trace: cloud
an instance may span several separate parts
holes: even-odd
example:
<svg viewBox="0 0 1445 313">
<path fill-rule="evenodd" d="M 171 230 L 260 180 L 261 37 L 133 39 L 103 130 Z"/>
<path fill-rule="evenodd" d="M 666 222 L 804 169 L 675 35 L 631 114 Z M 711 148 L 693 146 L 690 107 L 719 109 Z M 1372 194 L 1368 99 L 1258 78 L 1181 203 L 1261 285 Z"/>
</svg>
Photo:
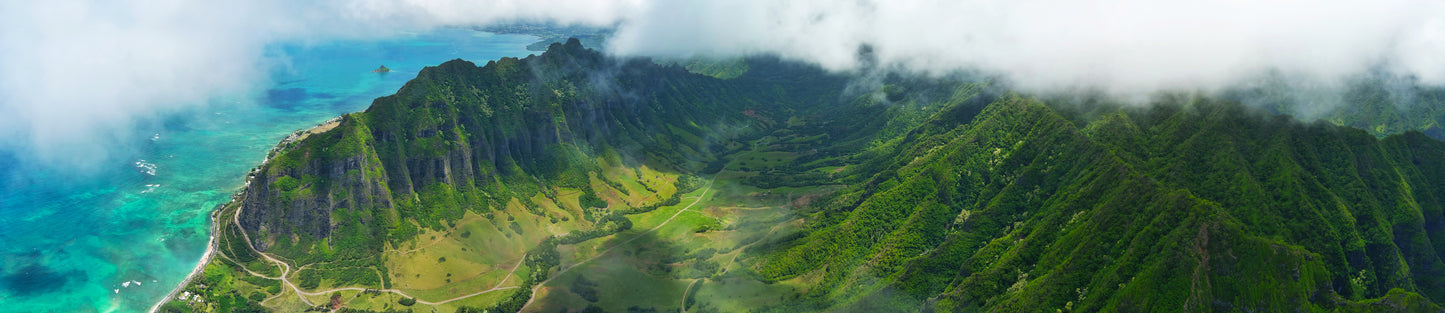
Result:
<svg viewBox="0 0 1445 313">
<path fill-rule="evenodd" d="M 639 16 L 624 22 L 613 41 L 612 51 L 619 54 L 660 55 L 683 53 L 730 55 L 769 52 L 791 59 L 809 61 L 830 69 L 849 70 L 858 65 L 853 54 L 862 43 L 871 45 L 882 63 L 917 71 L 939 73 L 968 68 L 1003 73 L 1024 88 L 1092 87 L 1120 91 L 1146 91 L 1164 88 L 1216 88 L 1269 69 L 1330 80 L 1362 71 L 1381 63 L 1400 73 L 1416 75 L 1428 83 L 1445 83 L 1445 3 L 1429 0 L 1336 1 L 1268 0 L 1161 1 L 1149 0 L 1042 1 L 965 0 L 961 1 L 904 0 L 890 1 L 742 1 L 656 2 Z"/>
<path fill-rule="evenodd" d="M 881 67 L 936 74 L 972 69 L 1001 74 L 1023 89 L 1094 88 L 1124 93 L 1176 88 L 1214 90 L 1271 71 L 1324 85 L 1377 67 L 1430 84 L 1445 84 L 1445 2 L 1434 0 L 1223 0 L 1201 1 L 1165 0 L 904 0 L 782 1 L 760 0 L 612 0 L 477 1 L 473 0 L 339 0 L 308 2 L 269 0 L 220 0 L 214 1 L 150 0 L 127 2 L 92 0 L 0 2 L 0 128 L 0 146 L 23 146 L 41 159 L 93 159 L 110 148 L 95 143 L 116 140 L 138 119 L 200 103 L 220 93 L 243 91 L 265 81 L 266 47 L 277 42 L 377 37 L 447 25 L 473 25 L 522 20 L 539 20 L 594 25 L 618 25 L 608 52 L 620 55 L 665 56 L 771 54 L 840 71 L 857 70 L 859 46 L 871 45 Z"/>
<path fill-rule="evenodd" d="M 634 5 L 624 1 L 396 1 L 350 0 L 307 2 L 271 0 L 229 0 L 207 1 L 165 0 L 116 1 L 94 0 L 0 1 L 0 92 L 0 149 L 20 152 L 21 158 L 66 167 L 92 167 L 107 160 L 107 155 L 124 149 L 139 121 L 208 102 L 215 96 L 249 91 L 265 82 L 270 64 L 285 63 L 267 56 L 267 47 L 276 43 L 347 38 L 383 37 L 450 24 L 479 24 L 518 19 L 545 19 L 576 23 L 607 24 Z"/>
<path fill-rule="evenodd" d="M 74 157 L 67 154 L 78 152 L 101 152 L 78 143 L 112 140 L 109 130 L 126 128 L 135 121 L 127 117 L 200 101 L 213 92 L 239 88 L 256 77 L 249 65 L 225 60 L 259 60 L 261 41 L 247 38 L 227 39 L 215 35 L 238 32 L 238 23 L 227 23 L 223 14 L 189 14 L 196 12 L 248 11 L 245 7 L 202 8 L 205 4 L 184 2 L 168 3 L 158 10 L 72 1 L 49 2 L 8 2 L 0 5 L 0 17 L 7 25 L 0 29 L 0 46 L 6 51 L 0 59 L 0 133 L 9 144 L 33 145 L 35 152 L 48 159 Z"/>
</svg>

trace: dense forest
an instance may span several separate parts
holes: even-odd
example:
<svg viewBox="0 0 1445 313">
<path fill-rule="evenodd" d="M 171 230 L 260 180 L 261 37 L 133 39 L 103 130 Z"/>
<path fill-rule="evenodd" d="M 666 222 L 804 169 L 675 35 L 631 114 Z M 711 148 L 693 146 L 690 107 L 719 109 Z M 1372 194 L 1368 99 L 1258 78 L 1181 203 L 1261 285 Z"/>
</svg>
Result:
<svg viewBox="0 0 1445 313">
<path fill-rule="evenodd" d="M 1030 98 L 1003 94 L 973 119 L 958 119 L 943 112 L 895 144 L 877 149 L 867 166 L 854 167 L 851 174 L 867 178 L 812 210 L 807 231 L 797 238 L 771 246 L 753 267 L 760 279 L 775 281 L 822 272 L 820 287 L 783 310 L 935 311 L 1250 311 L 1400 309 L 1432 311 L 1442 296 L 1441 227 L 1442 143 L 1415 131 L 1379 140 L 1363 131 L 1320 123 L 1307 124 L 1202 97 L 1180 96 L 1143 108 L 1098 107 L 1057 110 Z"/>
<path fill-rule="evenodd" d="M 174 311 L 285 310 L 278 298 L 297 297 L 271 276 L 291 277 L 302 291 L 357 285 L 356 299 L 376 299 L 379 290 L 402 289 L 400 252 L 426 248 L 417 243 L 502 235 L 510 254 L 525 271 L 513 292 L 486 303 L 449 308 L 458 312 L 532 310 L 643 311 L 660 309 L 618 304 L 622 296 L 569 269 L 638 239 L 684 246 L 689 242 L 645 237 L 674 219 L 656 223 L 649 212 L 673 209 L 677 216 L 697 204 L 733 208 L 754 200 L 785 210 L 774 218 L 794 227 L 747 229 L 754 216 L 711 213 L 717 224 L 698 224 L 680 238 L 702 238 L 714 232 L 748 237 L 723 249 L 685 248 L 659 256 L 631 249 L 628 262 L 655 278 L 688 281 L 681 300 L 656 301 L 689 311 L 730 311 L 696 299 L 690 284 L 747 281 L 753 289 L 792 287 L 742 307 L 758 312 L 877 311 L 975 312 L 1218 311 L 1438 311 L 1445 294 L 1445 143 L 1413 129 L 1439 130 L 1429 121 L 1401 121 L 1368 131 L 1345 126 L 1375 125 L 1359 110 L 1305 123 L 1233 97 L 1186 93 L 1158 95 L 1147 105 L 1025 95 L 990 81 L 881 75 L 865 79 L 768 58 L 678 64 L 606 57 L 574 40 L 550 45 L 543 55 L 475 64 L 457 59 L 425 70 L 394 95 L 378 98 L 368 110 L 344 116 L 334 128 L 285 143 L 255 172 L 239 201 L 218 213 L 238 223 L 220 226 L 223 262 L 187 290 L 229 301 L 225 307 L 168 305 Z M 379 306 L 349 311 L 404 311 L 426 303 L 406 296 Z M 495 225 L 496 233 L 474 235 L 462 225 L 476 220 Z M 710 187 L 736 186 L 715 197 L 748 196 L 703 202 Z M 533 295 L 537 290 L 571 294 L 567 301 Z M 507 254 L 496 250 L 475 250 L 463 254 Z M 284 266 L 268 263 L 260 253 L 275 256 Z M 547 282 L 560 278 L 571 283 L 555 288 Z M 336 294 L 331 309 L 345 306 Z"/>
</svg>

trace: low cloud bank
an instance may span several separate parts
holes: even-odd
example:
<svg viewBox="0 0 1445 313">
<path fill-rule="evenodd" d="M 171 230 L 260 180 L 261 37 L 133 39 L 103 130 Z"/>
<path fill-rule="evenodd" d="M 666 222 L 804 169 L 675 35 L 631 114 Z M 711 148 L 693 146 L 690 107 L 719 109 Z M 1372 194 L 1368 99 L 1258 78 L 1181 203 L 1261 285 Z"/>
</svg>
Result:
<svg viewBox="0 0 1445 313">
<path fill-rule="evenodd" d="M 1021 89 L 1039 91 L 1085 88 L 1124 94 L 1141 94 L 1163 89 L 1220 90 L 1269 74 L 1325 89 L 1367 72 L 1382 72 L 1424 85 L 1445 85 L 1445 2 L 1429 0 L 1252 1 L 1242 0 L 1187 1 L 1101 0 L 1090 1 L 916 0 L 878 1 L 659 0 L 433 1 L 334 0 L 302 4 L 273 0 L 191 2 L 176 0 L 136 1 L 61 0 L 0 3 L 0 98 L 0 146 L 23 152 L 24 157 L 82 168 L 104 159 L 113 142 L 126 142 L 137 120 L 205 103 L 217 95 L 244 92 L 264 82 L 270 64 L 281 63 L 265 53 L 267 46 L 282 42 L 382 37 L 451 25 L 482 25 L 523 20 L 618 27 L 607 48 L 612 54 L 647 56 L 738 56 L 765 53 L 841 71 L 859 70 L 858 47 L 871 46 L 878 67 L 942 75 L 968 69 L 1001 75 Z"/>
</svg>

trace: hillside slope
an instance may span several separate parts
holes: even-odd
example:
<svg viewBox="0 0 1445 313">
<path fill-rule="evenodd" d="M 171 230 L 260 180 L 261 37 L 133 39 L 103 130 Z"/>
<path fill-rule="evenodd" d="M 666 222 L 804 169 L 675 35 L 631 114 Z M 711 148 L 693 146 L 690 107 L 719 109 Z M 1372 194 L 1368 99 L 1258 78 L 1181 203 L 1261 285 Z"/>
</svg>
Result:
<svg viewBox="0 0 1445 313">
<path fill-rule="evenodd" d="M 1127 311 L 1437 311 L 1445 290 L 1445 144 L 1416 131 L 1379 139 L 1364 131 L 1321 123 L 1302 123 L 1210 97 L 1172 94 L 1147 107 L 1079 106 L 1046 103 L 983 83 L 890 76 L 863 85 L 812 67 L 763 58 L 731 65 L 729 80 L 691 73 L 681 66 L 608 58 L 573 41 L 552 45 L 544 55 L 475 64 L 459 60 L 425 69 L 395 95 L 378 98 L 366 112 L 346 115 L 330 130 L 299 133 L 254 172 L 240 198 L 218 212 L 218 256 L 186 290 L 210 300 L 172 301 L 166 311 L 332 310 L 373 311 L 672 311 L 710 312 L 915 311 L 958 312 Z"/>
<path fill-rule="evenodd" d="M 1034 100 L 1015 96 L 1002 98 L 969 122 L 940 115 L 856 174 L 872 177 L 816 209 L 806 234 L 762 252 L 754 267 L 763 280 L 780 281 L 821 274 L 820 288 L 780 310 L 911 311 L 920 308 L 939 311 L 1271 311 L 1370 308 L 1436 310 L 1431 300 L 1442 301 L 1440 186 L 1445 184 L 1439 161 L 1445 154 L 1445 145 L 1414 131 L 1380 140 L 1362 131 L 1321 124 L 1305 124 L 1202 98 L 1172 99 L 1145 109 L 1119 109 L 1087 118 L 1067 116 Z"/>
</svg>

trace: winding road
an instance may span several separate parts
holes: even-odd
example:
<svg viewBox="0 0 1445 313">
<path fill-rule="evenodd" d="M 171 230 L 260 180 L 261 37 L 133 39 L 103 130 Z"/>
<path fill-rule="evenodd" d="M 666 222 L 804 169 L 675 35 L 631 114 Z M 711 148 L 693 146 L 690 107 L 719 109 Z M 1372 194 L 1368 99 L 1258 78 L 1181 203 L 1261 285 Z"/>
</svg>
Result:
<svg viewBox="0 0 1445 313">
<path fill-rule="evenodd" d="M 502 287 L 510 278 L 525 260 L 526 254 L 522 255 L 508 274 L 504 276 L 504 279 L 491 289 L 480 291 L 475 293 L 435 302 L 418 299 L 399 290 L 393 289 L 375 289 L 354 287 L 340 288 L 310 292 L 304 291 L 289 280 L 288 276 L 291 269 L 288 263 L 279 260 L 266 253 L 260 251 L 255 248 L 248 234 L 240 227 L 239 218 L 242 209 L 238 207 L 235 215 L 233 215 L 232 222 L 240 231 L 247 244 L 246 246 L 269 261 L 279 264 L 283 267 L 283 271 L 279 278 L 262 275 L 242 266 L 245 271 L 254 276 L 274 280 L 279 279 L 287 286 L 297 293 L 300 300 L 310 306 L 316 306 L 306 296 L 322 295 L 338 291 L 374 291 L 394 293 L 404 297 L 414 299 L 419 303 L 430 305 L 439 305 L 472 297 L 496 291 L 519 288 L 518 286 Z"/>
<path fill-rule="evenodd" d="M 339 288 L 309 292 L 303 290 L 294 284 L 288 277 L 292 269 L 289 264 L 255 248 L 254 244 L 249 235 L 239 223 L 239 218 L 243 207 L 238 207 L 230 220 L 233 225 L 238 228 L 246 243 L 246 247 L 264 258 L 268 261 L 282 266 L 282 273 L 277 277 L 272 277 L 257 273 L 242 265 L 241 268 L 250 275 L 266 279 L 281 280 L 283 284 L 295 292 L 300 300 L 309 306 L 317 306 L 305 296 L 323 295 L 339 291 L 373 291 L 393 293 L 405 297 L 414 299 L 419 303 L 430 305 L 440 305 L 496 291 L 521 288 L 517 286 L 502 287 L 510 278 L 525 260 L 526 254 L 522 256 L 507 275 L 493 288 L 436 302 L 418 299 L 399 290 L 393 289 L 375 289 L 355 287 Z M 714 175 L 696 198 L 694 202 L 679 210 L 660 224 L 622 243 L 605 250 L 592 257 L 564 268 L 532 288 L 532 296 L 522 308 L 523 311 L 535 301 L 537 291 L 555 278 L 578 266 L 588 263 L 606 254 L 619 247 L 625 246 L 665 226 L 677 217 L 702 201 L 710 190 L 718 175 Z M 215 248 L 213 253 L 229 260 L 236 261 Z M 278 294 L 270 298 L 264 299 L 267 301 L 282 296 Z M 213 241 L 212 246 L 217 245 L 218 241 Z"/>
<path fill-rule="evenodd" d="M 777 226 L 772 226 L 769 231 L 757 240 L 743 246 L 736 248 L 733 256 L 726 264 L 721 267 L 721 273 L 727 273 L 729 269 L 739 256 L 748 248 L 764 240 L 769 236 L 770 236 L 777 230 Z M 698 278 L 693 280 L 684 290 L 680 307 L 681 313 L 687 313 L 687 296 L 690 290 L 699 282 L 706 280 L 712 280 L 708 278 Z"/>
<path fill-rule="evenodd" d="M 662 223 L 626 241 L 604 250 L 593 257 L 580 261 L 560 270 L 532 288 L 532 295 L 526 303 L 518 312 L 525 311 L 535 300 L 537 291 L 551 281 L 572 269 L 587 263 L 605 255 L 616 248 L 628 245 L 632 242 L 641 239 L 646 235 L 655 231 L 661 228 L 669 223 L 677 217 L 702 201 L 710 190 L 718 175 L 715 174 L 694 201 L 694 202 L 679 210 Z M 717 173 L 721 174 L 722 170 Z"/>
</svg>

